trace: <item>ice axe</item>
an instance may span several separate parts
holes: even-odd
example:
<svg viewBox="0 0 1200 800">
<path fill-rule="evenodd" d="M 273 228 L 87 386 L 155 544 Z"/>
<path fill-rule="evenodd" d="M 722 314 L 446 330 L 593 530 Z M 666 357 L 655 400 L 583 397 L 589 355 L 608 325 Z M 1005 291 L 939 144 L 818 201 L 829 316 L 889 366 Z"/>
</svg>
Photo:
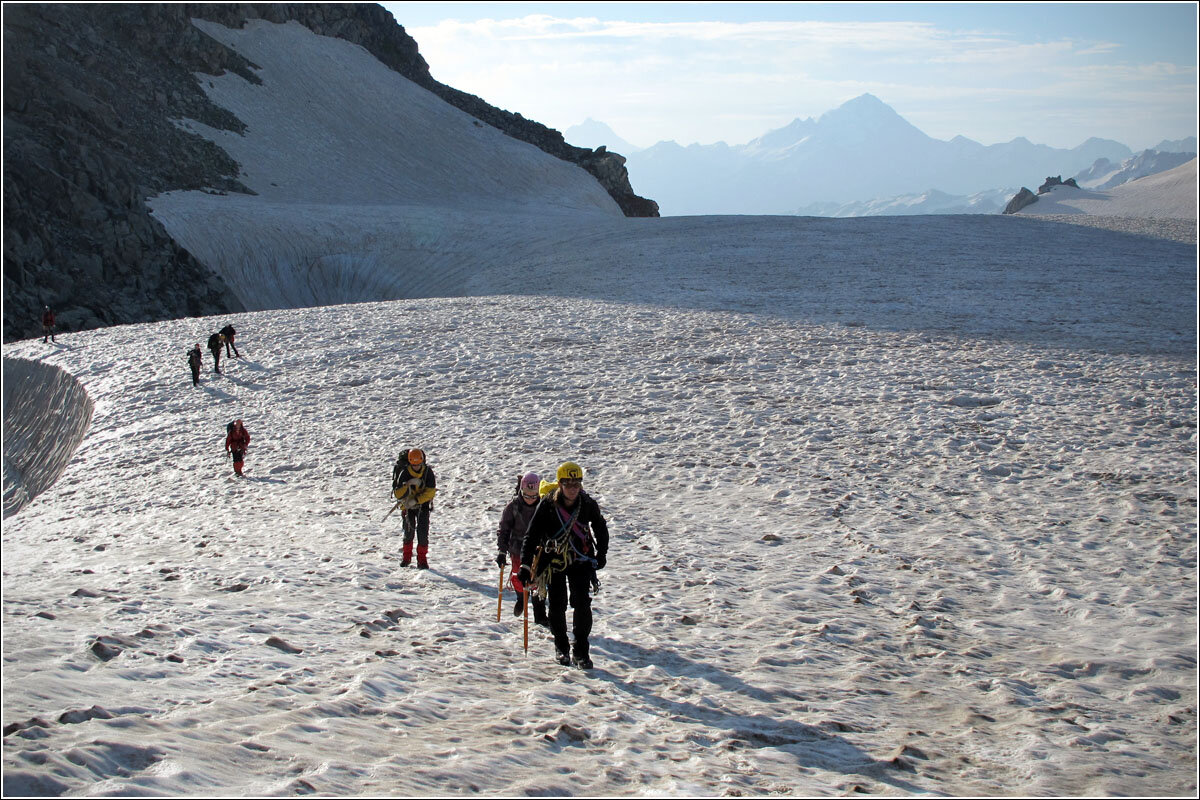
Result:
<svg viewBox="0 0 1200 800">
<path fill-rule="evenodd" d="M 402 501 L 397 501 L 397 502 L 388 513 L 384 516 L 380 522 L 386 521 L 387 518 L 401 505 Z"/>
<path fill-rule="evenodd" d="M 501 564 L 499 570 L 498 596 L 497 615 L 497 622 L 501 622 L 503 601 L 502 597 L 505 565 Z"/>
</svg>

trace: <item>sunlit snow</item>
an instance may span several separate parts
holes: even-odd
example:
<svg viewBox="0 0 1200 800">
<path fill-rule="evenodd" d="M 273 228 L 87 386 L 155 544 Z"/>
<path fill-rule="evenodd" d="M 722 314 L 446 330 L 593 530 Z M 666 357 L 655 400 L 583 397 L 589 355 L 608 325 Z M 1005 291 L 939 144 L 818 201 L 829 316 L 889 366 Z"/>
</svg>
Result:
<svg viewBox="0 0 1200 800">
<path fill-rule="evenodd" d="M 237 285 L 258 312 L 73 333 L 5 345 L 5 495 L 26 490 L 10 466 L 9 362 L 27 371 L 24 396 L 41 397 L 65 371 L 94 403 L 90 425 L 59 478 L 4 522 L 4 789 L 6 795 L 731 795 L 794 794 L 1172 795 L 1196 793 L 1196 269 L 1194 244 L 1037 219 L 991 216 L 825 219 L 774 217 L 620 218 L 587 183 L 549 163 L 510 208 L 501 203 L 513 152 L 489 139 L 495 162 L 439 185 L 471 148 L 428 152 L 428 182 L 389 192 L 353 159 L 329 174 L 276 161 L 254 137 L 293 112 L 294 101 L 252 124 L 239 155 L 256 190 L 294 172 L 297 188 L 248 197 L 177 193 L 154 205 L 170 231 Z M 516 475 L 578 460 L 613 532 L 587 672 L 557 666 L 546 632 L 535 627 L 526 655 L 509 590 L 498 622 L 495 529 Z M 275 102 L 283 56 L 328 68 L 303 83 L 366 67 L 357 48 L 289 27 L 254 23 L 244 33 L 214 31 L 263 68 L 262 101 L 236 105 L 240 117 Z M 400 568 L 400 519 L 389 517 L 391 464 L 401 448 L 422 446 L 439 477 L 428 572 Z M 243 355 L 192 388 L 184 351 L 230 321 Z M 243 418 L 252 436 L 244 479 L 234 478 L 222 445 L 226 421 Z M 317 137 L 365 114 L 360 99 L 295 125 Z M 81 398 L 70 414 L 24 409 L 69 450 L 68 422 L 85 411 Z M 414 126 L 445 110 L 412 96 Z M 357 154 L 379 165 L 379 123 Z M 235 106 L 236 76 L 213 94 Z M 335 202 L 315 188 L 344 185 Z"/>
</svg>

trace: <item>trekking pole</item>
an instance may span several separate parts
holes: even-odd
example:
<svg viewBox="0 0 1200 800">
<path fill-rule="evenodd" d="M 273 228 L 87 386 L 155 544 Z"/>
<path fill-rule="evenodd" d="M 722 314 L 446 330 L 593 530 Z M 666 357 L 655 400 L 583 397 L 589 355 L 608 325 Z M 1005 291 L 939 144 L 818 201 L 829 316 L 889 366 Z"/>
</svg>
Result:
<svg viewBox="0 0 1200 800">
<path fill-rule="evenodd" d="M 498 588 L 497 622 L 501 621 L 503 599 L 502 601 L 504 574 L 505 565 L 500 565 L 500 570 Z"/>
</svg>

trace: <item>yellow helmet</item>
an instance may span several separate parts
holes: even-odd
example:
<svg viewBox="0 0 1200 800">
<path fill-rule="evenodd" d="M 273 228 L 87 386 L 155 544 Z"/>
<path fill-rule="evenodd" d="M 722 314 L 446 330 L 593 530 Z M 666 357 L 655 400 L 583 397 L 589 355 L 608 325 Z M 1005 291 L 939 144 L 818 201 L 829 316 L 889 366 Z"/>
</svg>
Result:
<svg viewBox="0 0 1200 800">
<path fill-rule="evenodd" d="M 557 470 L 556 476 L 559 481 L 566 479 L 581 479 L 585 476 L 582 468 L 576 463 L 568 461 L 561 464 Z"/>
</svg>

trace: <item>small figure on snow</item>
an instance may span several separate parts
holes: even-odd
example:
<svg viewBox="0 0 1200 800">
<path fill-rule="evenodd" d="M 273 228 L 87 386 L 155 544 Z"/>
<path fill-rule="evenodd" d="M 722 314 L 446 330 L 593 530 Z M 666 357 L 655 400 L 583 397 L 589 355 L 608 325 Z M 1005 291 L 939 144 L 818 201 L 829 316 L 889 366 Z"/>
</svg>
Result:
<svg viewBox="0 0 1200 800">
<path fill-rule="evenodd" d="M 55 332 L 55 315 L 49 306 L 44 306 L 42 317 L 42 324 L 44 339 L 44 343 L 55 340 L 54 336 Z"/>
<path fill-rule="evenodd" d="M 237 350 L 234 340 L 236 335 L 236 331 L 231 324 L 228 324 L 219 331 L 224 340 L 226 353 L 226 357 L 240 357 L 240 353 Z M 232 347 L 232 355 L 229 353 Z"/>
<path fill-rule="evenodd" d="M 200 344 L 196 343 L 194 348 L 188 351 L 187 359 L 189 367 L 191 371 L 193 386 L 199 385 L 199 377 L 202 364 L 202 357 Z"/>
<path fill-rule="evenodd" d="M 227 426 L 227 436 L 224 449 L 232 455 L 234 473 L 239 477 L 243 476 L 244 457 L 250 441 L 250 436 L 241 419 L 237 419 Z"/>
<path fill-rule="evenodd" d="M 207 346 L 213 355 L 214 363 L 214 373 L 220 373 L 219 363 L 221 354 L 223 347 L 222 337 L 220 333 L 214 333 L 208 338 Z"/>
<path fill-rule="evenodd" d="M 496 564 L 503 569 L 507 555 L 511 557 L 510 583 L 517 594 L 513 615 L 520 615 L 524 609 L 524 585 L 517 576 L 522 563 L 522 544 L 540 497 L 539 492 L 540 476 L 532 471 L 519 479 L 517 495 L 505 506 L 498 527 Z M 548 625 L 544 599 L 535 593 L 530 599 L 536 624 Z"/>
<path fill-rule="evenodd" d="M 562 664 L 588 669 L 592 667 L 588 639 L 592 626 L 591 587 L 597 584 L 596 571 L 605 568 L 609 537 L 607 524 L 596 501 L 582 489 L 583 469 L 575 462 L 564 462 L 557 470 L 558 487 L 538 504 L 525 537 L 518 577 L 525 585 L 546 585 L 548 590 L 550 628 L 554 636 L 557 661 Z M 566 629 L 566 612 L 568 593 L 573 612 L 574 649 L 572 653 Z"/>
<path fill-rule="evenodd" d="M 433 498 L 436 494 L 436 478 L 432 467 L 426 464 L 424 451 L 415 448 L 401 452 L 393 470 L 393 494 L 401 508 L 404 533 L 402 567 L 411 565 L 414 537 L 417 543 L 417 569 L 429 569 L 427 560 L 429 524 Z"/>
</svg>

